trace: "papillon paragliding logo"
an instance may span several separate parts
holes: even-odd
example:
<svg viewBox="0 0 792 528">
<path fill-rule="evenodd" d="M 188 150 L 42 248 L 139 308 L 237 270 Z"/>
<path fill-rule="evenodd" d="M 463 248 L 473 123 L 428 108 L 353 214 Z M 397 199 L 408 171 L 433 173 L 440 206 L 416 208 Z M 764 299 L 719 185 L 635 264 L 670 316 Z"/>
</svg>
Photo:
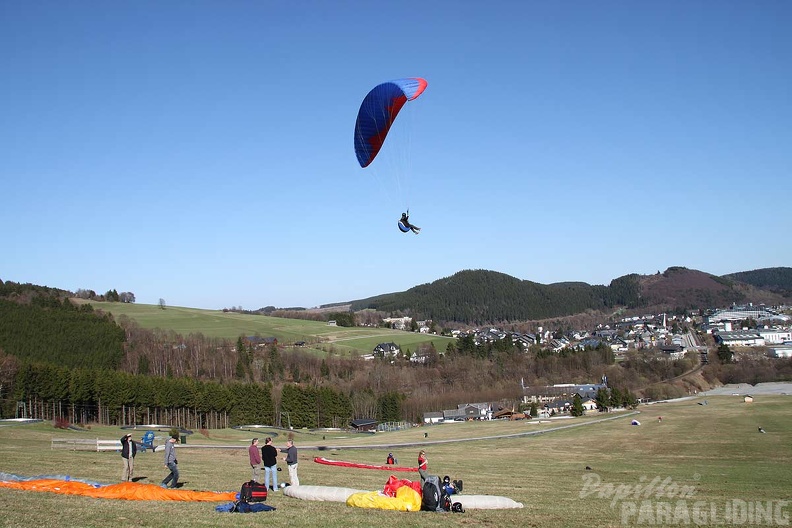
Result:
<svg viewBox="0 0 792 528">
<path fill-rule="evenodd" d="M 356 157 L 361 168 L 368 168 L 381 152 L 388 160 L 378 159 L 379 171 L 388 173 L 388 178 L 392 183 L 396 193 L 400 195 L 401 206 L 409 210 L 409 173 L 410 167 L 409 152 L 411 140 L 410 133 L 411 123 L 406 123 L 402 126 L 393 127 L 395 121 L 405 104 L 418 98 L 427 88 L 427 80 L 420 78 L 403 78 L 382 83 L 371 89 L 362 102 L 355 122 L 354 139 L 354 146 Z M 393 128 L 394 132 L 398 131 L 398 137 L 391 136 L 386 147 L 385 142 Z M 404 232 L 410 231 L 409 222 L 406 227 L 400 223 L 400 229 Z"/>
</svg>

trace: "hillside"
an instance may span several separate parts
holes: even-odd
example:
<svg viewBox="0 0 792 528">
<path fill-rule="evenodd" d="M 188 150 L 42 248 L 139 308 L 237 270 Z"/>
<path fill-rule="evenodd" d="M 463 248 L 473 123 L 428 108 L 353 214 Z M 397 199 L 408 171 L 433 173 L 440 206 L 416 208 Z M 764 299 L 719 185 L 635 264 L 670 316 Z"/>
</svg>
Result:
<svg viewBox="0 0 792 528">
<path fill-rule="evenodd" d="M 455 339 L 374 327 L 336 327 L 321 322 L 130 303 L 85 301 L 75 305 L 59 291 L 9 283 L 0 286 L 1 323 L 0 328 L 0 414 L 14 416 L 17 401 L 31 401 L 44 419 L 54 419 L 61 403 L 72 421 L 118 423 L 122 420 L 151 420 L 150 413 L 172 416 L 174 411 L 194 429 L 210 424 L 271 423 L 284 408 L 295 427 L 337 427 L 353 416 L 375 416 L 381 421 L 417 420 L 429 410 L 452 408 L 461 401 L 501 401 L 511 407 L 522 383 L 529 386 L 568 382 L 583 382 L 604 375 L 624 394 L 641 392 L 655 399 L 673 397 L 723 381 L 755 383 L 791 378 L 792 363 L 763 357 L 743 358 L 735 364 L 710 363 L 697 380 L 661 384 L 693 370 L 699 360 L 690 356 L 670 362 L 664 357 L 627 358 L 617 363 L 608 345 L 553 354 L 534 346 L 527 352 L 507 339 L 477 345 L 471 336 Z M 574 283 L 542 285 L 491 272 L 463 271 L 438 285 L 451 297 L 463 300 L 468 280 L 485 302 L 488 291 L 511 294 L 474 309 L 518 308 L 519 293 L 525 291 L 559 311 L 560 300 L 579 307 L 587 302 L 639 304 L 660 294 L 681 303 L 687 291 L 709 295 L 743 295 L 743 286 L 696 271 L 674 268 L 648 278 L 632 274 L 613 281 L 608 287 Z M 367 351 L 385 340 L 400 344 L 405 356 L 361 361 L 343 352 L 352 349 Z M 240 336 L 278 336 L 278 343 L 261 346 Z M 410 352 L 422 352 L 423 361 L 411 362 Z M 431 295 L 434 285 L 427 285 L 415 294 Z M 204 334 L 236 336 L 233 341 Z M 241 405 L 260 399 L 265 405 Z"/>
<path fill-rule="evenodd" d="M 561 283 L 553 285 L 546 285 L 519 279 L 497 272 L 481 270 L 465 270 L 431 283 L 417 286 L 402 293 L 388 294 L 352 302 L 352 310 L 356 311 L 369 308 L 387 312 L 402 312 L 441 321 L 453 321 L 479 324 L 492 321 L 510 321 L 538 319 L 580 312 L 591 309 L 600 309 L 613 305 L 613 300 L 608 298 L 609 290 L 602 286 L 593 286 L 583 283 Z"/>
<path fill-rule="evenodd" d="M 65 291 L 46 287 L 0 282 L 0 352 L 6 352 L 23 360 L 51 362 L 66 367 L 76 367 L 89 364 L 99 368 L 117 368 L 123 357 L 124 331 L 110 318 L 98 314 L 89 306 L 78 307 L 69 302 Z"/>
<path fill-rule="evenodd" d="M 783 295 L 785 273 L 774 273 L 769 269 L 760 275 L 755 272 L 749 277 L 764 276 L 763 288 L 731 278 L 725 278 L 682 267 L 671 267 L 662 274 L 648 275 L 629 274 L 613 280 L 608 286 L 592 285 L 581 282 L 567 282 L 545 285 L 486 270 L 466 270 L 436 281 L 414 287 L 404 292 L 381 295 L 351 302 L 352 310 L 373 309 L 391 313 L 407 313 L 419 318 L 428 318 L 438 321 L 453 321 L 474 324 L 534 320 L 568 316 L 589 311 L 611 310 L 616 307 L 668 310 L 698 309 L 747 302 L 774 304 L 789 302 L 790 295 Z"/>
<path fill-rule="evenodd" d="M 777 293 L 788 297 L 792 296 L 792 268 L 788 267 L 778 267 L 774 268 L 767 268 L 729 274 L 723 276 L 725 278 L 747 284 L 762 289 Z"/>
</svg>

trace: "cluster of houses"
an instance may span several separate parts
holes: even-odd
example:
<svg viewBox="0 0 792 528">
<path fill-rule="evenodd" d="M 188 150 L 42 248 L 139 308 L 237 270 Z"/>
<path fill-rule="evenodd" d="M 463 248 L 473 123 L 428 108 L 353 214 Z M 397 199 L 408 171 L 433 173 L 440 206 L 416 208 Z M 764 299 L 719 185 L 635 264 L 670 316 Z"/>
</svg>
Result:
<svg viewBox="0 0 792 528">
<path fill-rule="evenodd" d="M 572 407 L 575 395 L 580 396 L 584 412 L 597 411 L 596 395 L 600 389 L 607 389 L 606 379 L 602 379 L 602 383 L 582 384 L 558 384 L 533 390 L 533 394 L 523 394 L 523 403 L 528 404 L 535 403 L 537 407 L 538 417 L 543 418 L 568 413 Z M 435 424 L 475 420 L 511 419 L 510 420 L 527 418 L 526 414 L 510 409 L 498 408 L 492 403 L 466 403 L 458 405 L 456 409 L 451 409 L 424 413 L 422 421 L 426 424 Z M 527 387 L 523 387 L 523 393 L 527 392 Z"/>
<path fill-rule="evenodd" d="M 713 336 L 717 342 L 733 346 L 768 346 L 770 355 L 777 357 L 792 357 L 792 329 L 789 325 L 792 318 L 782 312 L 789 307 L 777 309 L 760 306 L 747 305 L 707 311 L 705 315 L 693 317 L 663 314 L 629 317 L 612 324 L 598 325 L 594 330 L 576 330 L 564 335 L 540 328 L 534 333 L 508 332 L 498 328 L 477 329 L 468 331 L 452 330 L 453 337 L 472 337 L 478 346 L 506 339 L 526 349 L 536 345 L 557 353 L 566 349 L 579 350 L 598 347 L 604 344 L 612 349 L 617 358 L 630 350 L 656 349 L 674 360 L 693 350 L 699 350 L 706 354 L 691 330 L 698 329 Z M 380 343 L 365 359 L 377 357 L 394 357 L 400 352 L 396 343 Z M 409 317 L 387 319 L 394 328 L 408 328 L 412 321 Z M 735 323 L 751 320 L 757 322 L 757 329 L 735 328 Z M 428 331 L 427 321 L 420 321 L 418 327 L 423 333 Z M 415 354 L 410 360 L 417 363 L 424 362 L 426 358 Z"/>
<path fill-rule="evenodd" d="M 706 361 L 706 347 L 699 346 L 691 330 L 698 329 L 713 336 L 718 343 L 734 347 L 766 347 L 772 357 L 792 357 L 792 317 L 782 313 L 790 308 L 773 309 L 761 306 L 746 305 L 717 310 L 708 310 L 703 316 L 695 317 L 664 314 L 625 318 L 612 325 L 601 325 L 592 331 L 575 331 L 562 336 L 541 328 L 535 333 L 507 332 L 496 328 L 452 332 L 455 337 L 472 336 L 477 346 L 506 339 L 527 349 L 535 344 L 559 353 L 565 349 L 581 350 L 587 347 L 595 348 L 604 344 L 612 349 L 617 357 L 628 350 L 655 349 L 673 359 L 679 358 L 694 350 L 701 352 L 703 361 Z M 536 403 L 540 418 L 569 412 L 575 394 L 580 395 L 585 412 L 596 410 L 596 395 L 598 390 L 607 386 L 604 379 L 603 383 L 582 385 L 562 384 L 546 387 L 537 394 L 523 396 L 523 403 Z M 453 409 L 424 413 L 424 423 L 443 423 L 468 420 L 486 420 L 519 416 L 514 410 L 496 409 L 490 403 L 464 403 Z M 395 343 L 381 343 L 370 357 L 396 356 L 400 350 Z M 749 320 L 756 322 L 756 328 L 736 327 Z M 411 357 L 410 361 L 421 362 L 422 357 Z"/>
<path fill-rule="evenodd" d="M 770 356 L 780 358 L 792 357 L 792 329 L 789 325 L 791 318 L 777 310 L 773 310 L 762 306 L 758 307 L 749 305 L 716 311 L 708 317 L 708 321 L 702 328 L 713 335 L 717 343 L 733 347 L 767 347 Z M 735 324 L 750 319 L 757 322 L 757 328 L 747 328 L 739 327 Z"/>
<path fill-rule="evenodd" d="M 676 321 L 679 328 L 686 327 L 692 324 L 693 320 L 689 317 L 682 318 L 678 322 L 676 317 L 662 314 L 655 316 L 649 315 L 641 317 L 626 318 L 612 325 L 600 325 L 591 331 L 583 330 L 572 331 L 569 335 L 560 335 L 541 328 L 535 333 L 507 333 L 497 329 L 473 332 L 476 344 L 483 344 L 501 339 L 510 338 L 513 343 L 527 349 L 538 344 L 544 349 L 559 353 L 565 349 L 580 350 L 587 348 L 596 348 L 604 344 L 613 350 L 617 356 L 631 349 L 639 350 L 657 347 L 670 354 L 683 354 L 690 345 L 690 340 L 678 335 L 673 335 L 669 327 Z"/>
</svg>

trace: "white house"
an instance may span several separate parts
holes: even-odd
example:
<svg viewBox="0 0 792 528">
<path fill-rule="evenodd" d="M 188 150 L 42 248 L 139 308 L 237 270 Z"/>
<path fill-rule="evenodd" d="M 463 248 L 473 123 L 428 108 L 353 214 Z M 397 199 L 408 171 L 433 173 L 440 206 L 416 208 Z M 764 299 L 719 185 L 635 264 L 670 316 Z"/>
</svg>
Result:
<svg viewBox="0 0 792 528">
<path fill-rule="evenodd" d="M 400 318 L 384 318 L 383 321 L 389 325 L 394 329 L 403 330 L 409 326 L 412 321 L 412 317 L 402 317 Z"/>
<path fill-rule="evenodd" d="M 425 412 L 423 415 L 423 419 L 424 423 L 433 424 L 440 423 L 444 421 L 444 417 L 442 412 Z"/>
<path fill-rule="evenodd" d="M 760 346 L 765 346 L 765 339 L 756 331 L 737 331 L 729 332 L 725 331 L 723 332 L 719 332 L 715 337 L 717 342 L 730 346 L 741 346 L 745 347 Z"/>
<path fill-rule="evenodd" d="M 374 356 L 388 357 L 392 357 L 396 356 L 399 352 L 400 348 L 396 343 L 391 342 L 389 343 L 381 343 L 374 347 L 373 352 Z"/>
<path fill-rule="evenodd" d="M 792 341 L 792 331 L 786 330 L 767 328 L 757 329 L 758 334 L 764 339 L 767 344 L 779 344 L 788 341 Z"/>
<path fill-rule="evenodd" d="M 426 363 L 428 356 L 427 354 L 419 353 L 415 353 L 410 356 L 409 360 L 411 363 L 415 363 L 422 364 Z"/>
<path fill-rule="evenodd" d="M 792 357 L 792 346 L 784 345 L 769 347 L 769 352 L 772 357 L 779 358 L 788 358 Z"/>
</svg>

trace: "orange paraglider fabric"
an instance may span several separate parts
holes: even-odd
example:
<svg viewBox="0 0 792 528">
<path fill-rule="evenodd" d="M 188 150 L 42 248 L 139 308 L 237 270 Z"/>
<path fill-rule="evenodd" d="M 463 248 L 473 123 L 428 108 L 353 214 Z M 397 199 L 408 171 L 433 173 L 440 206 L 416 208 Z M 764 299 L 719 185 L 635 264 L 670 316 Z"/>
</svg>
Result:
<svg viewBox="0 0 792 528">
<path fill-rule="evenodd" d="M 236 501 L 236 492 L 219 492 L 166 489 L 154 484 L 146 484 L 127 482 L 98 487 L 81 482 L 50 479 L 37 480 L 10 482 L 0 482 L 0 487 L 14 489 L 33 491 L 44 491 L 72 495 L 79 495 L 97 498 L 131 500 L 182 501 L 202 502 L 225 501 Z"/>
</svg>

